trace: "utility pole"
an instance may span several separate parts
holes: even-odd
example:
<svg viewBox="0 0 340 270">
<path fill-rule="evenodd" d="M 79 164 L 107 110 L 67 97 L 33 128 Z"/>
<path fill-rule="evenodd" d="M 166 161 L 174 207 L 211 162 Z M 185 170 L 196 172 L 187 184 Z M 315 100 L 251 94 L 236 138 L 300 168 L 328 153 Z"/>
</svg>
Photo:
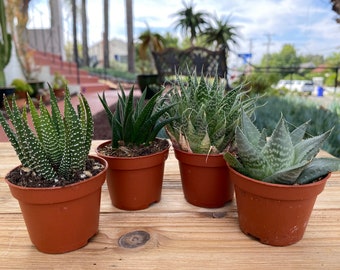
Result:
<svg viewBox="0 0 340 270">
<path fill-rule="evenodd" d="M 252 57 L 253 53 L 252 55 L 253 44 L 253 40 L 251 37 L 249 40 L 249 53 L 251 56 L 249 59 L 248 64 L 249 62 L 249 67 L 251 65 L 251 61 Z"/>
<path fill-rule="evenodd" d="M 266 58 L 267 64 L 267 71 L 269 71 L 269 67 L 270 53 L 270 46 L 273 45 L 272 40 L 271 38 L 273 34 L 269 33 L 265 34 L 265 35 L 267 38 L 267 43 L 263 44 L 266 45 L 267 49 L 267 60 Z"/>
</svg>

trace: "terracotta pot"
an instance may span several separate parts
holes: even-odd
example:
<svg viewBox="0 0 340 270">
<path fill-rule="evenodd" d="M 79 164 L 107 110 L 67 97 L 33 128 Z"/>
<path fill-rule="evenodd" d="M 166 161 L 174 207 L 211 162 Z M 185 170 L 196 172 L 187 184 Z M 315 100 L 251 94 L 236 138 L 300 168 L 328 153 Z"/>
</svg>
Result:
<svg viewBox="0 0 340 270">
<path fill-rule="evenodd" d="M 157 92 L 161 89 L 162 81 L 162 77 L 157 74 L 141 74 L 137 76 L 137 78 L 138 84 L 142 93 L 145 91 L 147 91 L 146 95 L 146 99 L 151 99 L 155 94 Z"/>
<path fill-rule="evenodd" d="M 179 164 L 180 171 L 183 190 L 185 198 L 188 202 L 196 206 L 208 208 L 216 208 L 224 206 L 228 202 L 232 200 L 234 191 L 232 183 L 229 180 L 228 168 L 222 154 L 215 155 L 211 155 L 190 153 L 174 148 L 175 154 Z"/>
<path fill-rule="evenodd" d="M 13 196 L 18 200 L 31 241 L 39 251 L 47 253 L 64 253 L 78 249 L 86 245 L 91 237 L 92 237 L 98 232 L 100 203 L 101 195 L 101 188 L 105 180 L 107 165 L 106 161 L 100 158 L 91 156 L 105 165 L 105 170 L 93 177 L 84 181 L 62 187 L 48 188 L 27 188 L 18 186 L 11 183 L 6 179 L 8 185 Z"/>
<path fill-rule="evenodd" d="M 314 183 L 303 185 L 290 185 L 272 184 L 252 179 L 241 174 L 230 167 L 230 178 L 234 184 L 235 190 L 238 213 L 239 224 L 240 228 L 244 233 L 252 236 L 259 240 L 260 242 L 274 246 L 285 246 L 293 244 L 302 239 L 318 194 L 322 192 L 327 180 L 331 176 L 330 172 L 324 179 Z"/>
<path fill-rule="evenodd" d="M 112 143 L 109 141 L 99 145 L 97 148 L 97 154 L 108 161 L 107 183 L 112 204 L 119 209 L 128 210 L 139 210 L 147 208 L 152 204 L 160 201 L 163 180 L 165 160 L 168 158 L 169 147 L 161 152 L 146 156 L 136 157 L 118 157 L 108 156 L 100 154 L 98 150 L 106 145 Z"/>
<path fill-rule="evenodd" d="M 61 88 L 57 89 L 53 89 L 54 95 L 55 93 L 56 98 L 60 99 L 64 98 L 65 93 L 65 89 L 64 88 Z"/>
</svg>

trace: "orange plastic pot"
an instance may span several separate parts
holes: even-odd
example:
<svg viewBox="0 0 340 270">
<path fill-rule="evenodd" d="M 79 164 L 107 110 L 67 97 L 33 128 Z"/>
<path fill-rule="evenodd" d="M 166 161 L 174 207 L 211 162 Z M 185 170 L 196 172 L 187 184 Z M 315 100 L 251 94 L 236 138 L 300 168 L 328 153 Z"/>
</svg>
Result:
<svg viewBox="0 0 340 270">
<path fill-rule="evenodd" d="M 222 154 L 212 155 L 190 153 L 174 148 L 176 158 L 177 158 L 179 165 L 184 196 L 187 202 L 196 206 L 208 208 L 218 208 L 223 206 L 228 202 L 232 200 L 234 191 L 233 186 L 229 179 L 229 175 L 228 168 Z"/>
<path fill-rule="evenodd" d="M 102 155 L 99 150 L 106 145 L 112 143 L 109 141 L 99 145 L 97 148 L 97 154 L 108 161 L 107 183 L 112 205 L 123 210 L 140 210 L 148 208 L 152 204 L 160 201 L 163 180 L 165 160 L 167 159 L 169 151 L 169 144 L 168 148 L 162 151 L 151 155 L 136 157 L 117 157 Z"/>
<path fill-rule="evenodd" d="M 240 229 L 246 234 L 254 237 L 264 244 L 275 246 L 286 246 L 296 243 L 302 239 L 316 200 L 318 194 L 322 192 L 327 181 L 331 174 L 330 173 L 320 181 L 304 185 L 286 185 L 266 183 L 244 176 L 229 166 L 230 172 L 230 180 L 234 183 L 239 223 Z"/>
<path fill-rule="evenodd" d="M 13 184 L 6 179 L 8 185 L 13 196 L 18 200 L 28 232 L 31 240 L 38 250 L 45 253 L 64 253 L 78 249 L 86 245 L 91 237 L 92 237 L 98 232 L 101 191 L 101 187 L 105 181 L 107 166 L 106 161 L 98 157 L 91 156 L 105 165 L 105 169 L 101 172 L 93 177 L 83 181 L 63 187 L 47 188 L 27 188 L 18 186 Z"/>
</svg>

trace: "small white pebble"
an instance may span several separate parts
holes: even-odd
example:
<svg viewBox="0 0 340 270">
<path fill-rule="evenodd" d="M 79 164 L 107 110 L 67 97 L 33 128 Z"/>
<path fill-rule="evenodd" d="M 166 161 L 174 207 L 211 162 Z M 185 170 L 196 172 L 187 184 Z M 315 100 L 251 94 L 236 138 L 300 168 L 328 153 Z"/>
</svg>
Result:
<svg viewBox="0 0 340 270">
<path fill-rule="evenodd" d="M 27 173 L 28 173 L 32 170 L 30 168 L 26 167 L 21 167 L 21 170 Z"/>
<path fill-rule="evenodd" d="M 84 171 L 85 175 L 88 177 L 92 177 L 93 176 L 91 172 L 89 171 Z"/>
<path fill-rule="evenodd" d="M 102 168 L 104 166 L 100 165 L 97 165 L 93 166 L 94 171 L 95 170 L 98 170 Z"/>
</svg>

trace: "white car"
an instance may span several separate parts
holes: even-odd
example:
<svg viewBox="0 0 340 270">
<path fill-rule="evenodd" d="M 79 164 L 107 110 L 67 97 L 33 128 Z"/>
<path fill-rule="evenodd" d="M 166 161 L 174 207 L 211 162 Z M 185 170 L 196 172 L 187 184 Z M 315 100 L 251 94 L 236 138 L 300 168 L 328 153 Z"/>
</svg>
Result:
<svg viewBox="0 0 340 270">
<path fill-rule="evenodd" d="M 284 88 L 289 89 L 287 90 L 302 92 L 311 94 L 314 90 L 314 84 L 312 81 L 306 80 L 280 80 L 276 86 L 277 89 Z"/>
</svg>

